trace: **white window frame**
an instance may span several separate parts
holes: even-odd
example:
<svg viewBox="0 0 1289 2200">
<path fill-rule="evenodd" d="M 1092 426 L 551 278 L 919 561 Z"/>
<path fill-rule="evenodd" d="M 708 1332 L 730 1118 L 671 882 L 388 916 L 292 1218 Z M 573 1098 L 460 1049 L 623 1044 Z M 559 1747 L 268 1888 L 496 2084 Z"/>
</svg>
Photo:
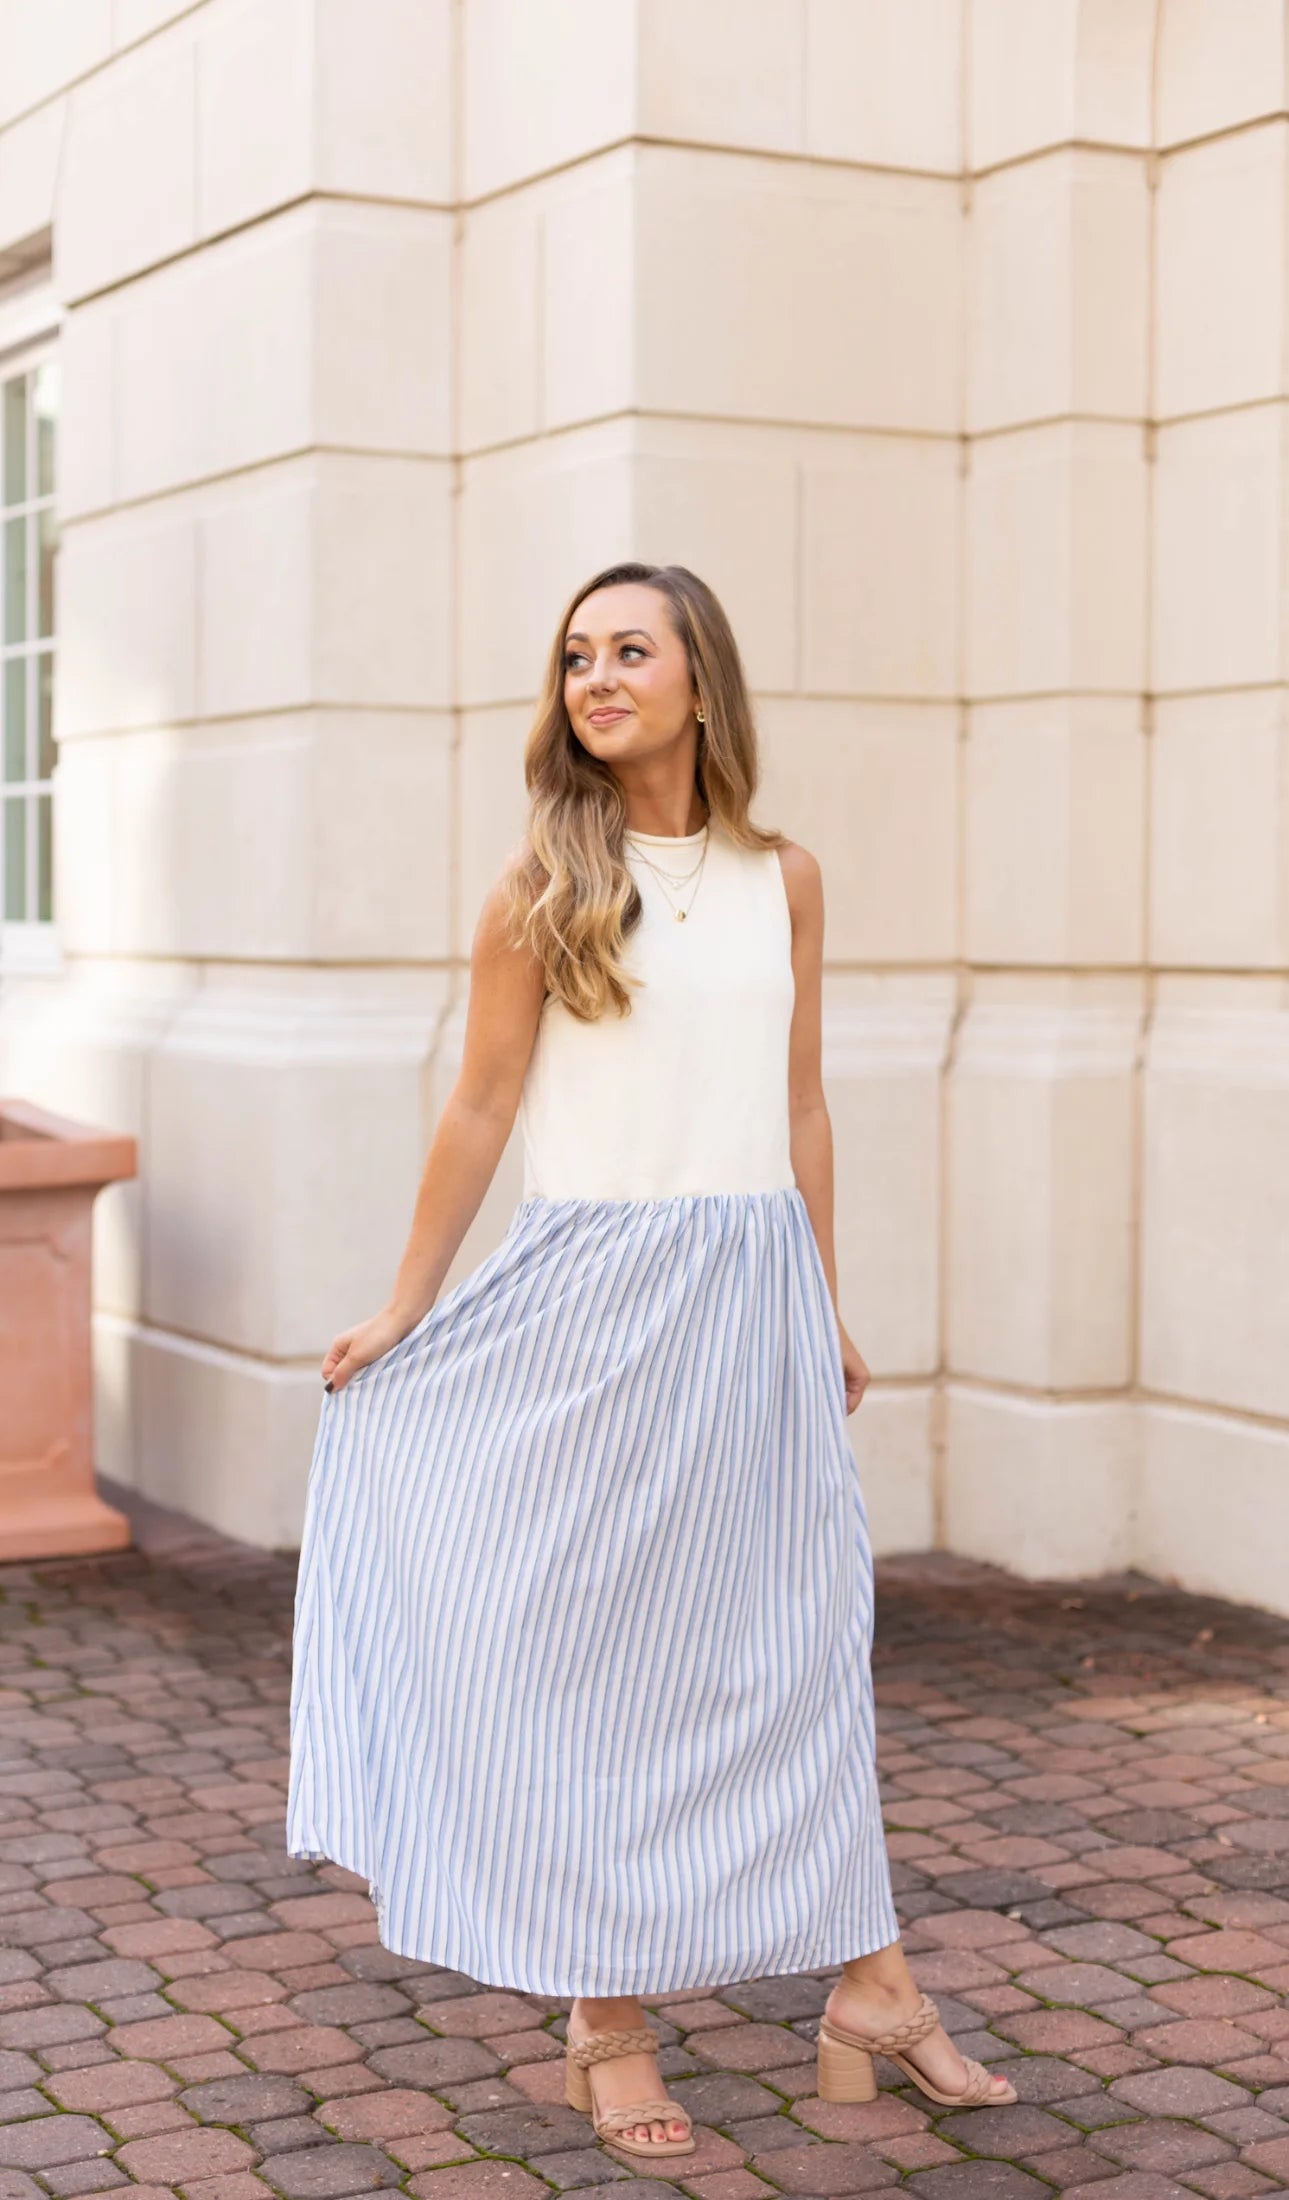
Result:
<svg viewBox="0 0 1289 2200">
<path fill-rule="evenodd" d="M 38 273 L 5 286 L 0 292 L 0 381 L 22 373 L 57 355 L 62 317 L 46 268 Z M 55 903 L 49 920 L 5 920 L 0 898 L 0 977 L 55 973 L 62 965 Z M 57 681 L 58 644 L 56 595 L 50 653 L 53 681 Z M 58 439 L 56 430 L 54 508 L 57 512 Z M 56 802 L 57 755 L 48 789 Z M 44 789 L 46 781 L 29 783 Z M 33 853 L 29 842 L 28 862 Z"/>
</svg>

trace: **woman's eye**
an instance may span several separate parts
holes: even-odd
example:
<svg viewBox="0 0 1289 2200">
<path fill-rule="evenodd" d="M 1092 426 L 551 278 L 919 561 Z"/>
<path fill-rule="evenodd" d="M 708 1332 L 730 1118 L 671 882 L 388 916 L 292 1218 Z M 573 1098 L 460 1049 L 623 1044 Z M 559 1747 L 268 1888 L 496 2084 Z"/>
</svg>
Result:
<svg viewBox="0 0 1289 2200">
<path fill-rule="evenodd" d="M 565 671 L 570 673 L 586 668 L 590 661 L 585 653 L 574 649 L 566 652 L 563 662 Z M 642 645 L 624 644 L 619 652 L 621 659 L 646 659 L 647 652 Z"/>
</svg>

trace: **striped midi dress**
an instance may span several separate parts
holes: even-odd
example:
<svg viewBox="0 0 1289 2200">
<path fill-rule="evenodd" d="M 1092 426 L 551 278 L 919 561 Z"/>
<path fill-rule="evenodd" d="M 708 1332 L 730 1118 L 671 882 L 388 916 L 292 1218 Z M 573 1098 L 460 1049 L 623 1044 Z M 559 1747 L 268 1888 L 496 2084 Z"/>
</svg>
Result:
<svg viewBox="0 0 1289 2200">
<path fill-rule="evenodd" d="M 337 1861 L 369 1882 L 383 1945 L 487 1984 L 560 1997 L 656 1993 L 831 1966 L 897 1939 L 874 1767 L 871 1561 L 863 1499 L 848 1441 L 838 1333 L 818 1248 L 788 1154 L 788 1034 L 793 1002 L 790 916 L 778 853 L 740 848 L 712 824 L 693 836 L 629 835 L 626 852 L 644 905 L 626 960 L 641 981 L 629 1016 L 582 1023 L 548 996 L 521 1097 L 524 1186 L 501 1242 L 393 1348 L 323 1402 L 308 1484 L 295 1604 L 287 1836 L 291 1855 Z M 706 841 L 706 861 L 683 925 L 649 865 L 680 874 Z"/>
</svg>

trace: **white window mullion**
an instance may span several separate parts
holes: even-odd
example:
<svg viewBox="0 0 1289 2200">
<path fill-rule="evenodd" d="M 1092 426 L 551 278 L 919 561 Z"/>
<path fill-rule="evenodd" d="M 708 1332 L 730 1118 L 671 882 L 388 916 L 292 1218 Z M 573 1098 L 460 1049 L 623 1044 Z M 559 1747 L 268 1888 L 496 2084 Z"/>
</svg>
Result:
<svg viewBox="0 0 1289 2200">
<path fill-rule="evenodd" d="M 54 798 L 54 759 L 41 753 L 40 696 L 43 667 L 56 677 L 56 606 L 50 590 L 48 634 L 42 634 L 41 535 L 53 529 L 56 452 L 56 311 L 51 292 L 29 284 L 11 298 L 0 294 L 0 398 L 6 430 L 15 425 L 14 408 L 21 404 L 20 450 L 6 431 L 0 469 L 0 595 L 6 624 L 0 634 L 0 843 L 0 971 L 51 966 L 57 959 L 45 825 L 46 808 Z M 49 460 L 42 480 L 39 402 L 49 421 Z M 15 554 L 23 560 L 21 600 L 12 602 Z"/>
</svg>

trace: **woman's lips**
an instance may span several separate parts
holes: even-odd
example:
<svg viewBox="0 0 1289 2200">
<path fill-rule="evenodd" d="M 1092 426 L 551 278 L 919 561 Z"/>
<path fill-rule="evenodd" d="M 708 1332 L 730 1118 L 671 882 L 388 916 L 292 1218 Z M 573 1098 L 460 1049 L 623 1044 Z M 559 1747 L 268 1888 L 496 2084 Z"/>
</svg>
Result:
<svg viewBox="0 0 1289 2200">
<path fill-rule="evenodd" d="M 588 722 L 595 725 L 601 725 L 614 722 L 629 715 L 628 710 L 617 708 L 605 708 L 588 713 Z"/>
</svg>

